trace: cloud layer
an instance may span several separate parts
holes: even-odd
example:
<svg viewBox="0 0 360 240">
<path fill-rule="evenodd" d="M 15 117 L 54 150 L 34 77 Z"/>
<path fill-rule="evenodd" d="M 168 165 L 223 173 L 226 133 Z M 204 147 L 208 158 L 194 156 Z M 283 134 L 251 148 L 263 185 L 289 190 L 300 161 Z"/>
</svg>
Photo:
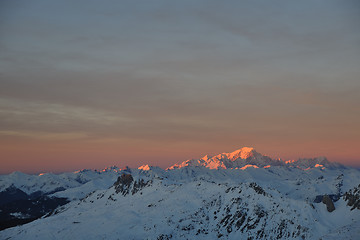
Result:
<svg viewBox="0 0 360 240">
<path fill-rule="evenodd" d="M 357 1 L 303 1 L 299 2 L 277 1 L 183 1 L 179 2 L 159 1 L 111 1 L 105 4 L 97 1 L 13 1 L 0 3 L 0 118 L 1 168 L 5 172 L 16 170 L 34 171 L 42 166 L 55 171 L 83 166 L 97 167 L 112 164 L 137 166 L 141 161 L 165 167 L 183 158 L 196 157 L 204 153 L 216 153 L 247 145 L 254 146 L 261 152 L 286 158 L 319 155 L 326 155 L 331 159 L 354 165 L 359 164 L 360 123 L 360 80 L 360 32 L 358 27 L 360 7 Z M 68 166 L 58 162 L 59 157 L 69 159 Z"/>
</svg>

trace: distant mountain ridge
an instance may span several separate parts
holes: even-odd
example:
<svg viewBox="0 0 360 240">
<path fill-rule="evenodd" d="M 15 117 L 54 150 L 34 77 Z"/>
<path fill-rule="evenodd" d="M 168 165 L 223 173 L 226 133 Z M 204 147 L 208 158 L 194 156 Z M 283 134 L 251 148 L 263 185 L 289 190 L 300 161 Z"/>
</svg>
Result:
<svg viewBox="0 0 360 240">
<path fill-rule="evenodd" d="M 307 170 L 311 168 L 330 168 L 345 167 L 338 163 L 332 163 L 328 161 L 325 157 L 320 157 L 314 158 L 285 161 L 279 160 L 281 159 L 276 160 L 269 157 L 261 154 L 257 152 L 254 148 L 248 147 L 244 147 L 229 153 L 223 153 L 213 156 L 206 155 L 199 159 L 191 159 L 167 168 L 167 170 L 171 170 L 186 167 L 205 167 L 211 169 L 246 169 L 247 167 L 262 168 L 266 168 L 274 166 L 297 167 L 302 169 Z"/>
<path fill-rule="evenodd" d="M 128 167 L 121 169 L 115 166 L 111 166 L 99 171 L 97 170 L 84 169 L 73 172 L 67 172 L 59 174 L 47 173 L 42 173 L 38 175 L 27 174 L 20 172 L 16 172 L 6 175 L 0 175 L 0 192 L 12 186 L 17 188 L 26 193 L 31 194 L 35 192 L 40 192 L 43 194 L 53 194 L 57 192 L 64 198 L 63 191 L 69 189 L 83 188 L 82 185 L 88 185 L 90 190 L 94 188 L 102 182 L 107 186 L 114 181 L 119 173 L 123 171 L 130 171 Z M 268 168 L 280 166 L 305 170 L 316 168 L 321 169 L 330 168 L 328 169 L 345 168 L 344 166 L 338 163 L 330 162 L 324 157 L 310 158 L 306 158 L 295 160 L 284 161 L 279 159 L 273 159 L 258 152 L 253 147 L 244 147 L 229 153 L 223 153 L 212 156 L 206 155 L 199 159 L 193 159 L 187 160 L 179 164 L 175 164 L 164 170 L 167 171 L 189 167 L 202 167 L 210 169 L 238 169 L 243 170 L 249 168 Z M 158 167 L 147 165 L 139 166 L 139 170 L 146 171 L 157 169 L 155 171 L 165 171 Z M 91 186 L 93 182 L 97 182 L 96 186 Z M 78 197 L 80 197 L 84 194 L 79 194 Z"/>
</svg>

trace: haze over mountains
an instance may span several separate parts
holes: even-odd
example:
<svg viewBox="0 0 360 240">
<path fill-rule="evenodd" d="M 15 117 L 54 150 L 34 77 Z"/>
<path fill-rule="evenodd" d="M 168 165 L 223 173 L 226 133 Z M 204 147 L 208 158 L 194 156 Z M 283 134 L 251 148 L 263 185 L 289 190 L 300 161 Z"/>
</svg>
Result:
<svg viewBox="0 0 360 240">
<path fill-rule="evenodd" d="M 67 239 L 71 237 L 78 239 L 257 239 L 357 239 L 360 235 L 360 170 L 330 162 L 324 157 L 286 161 L 272 159 L 259 153 L 252 148 L 245 147 L 232 152 L 192 159 L 171 166 L 165 170 L 154 166 L 144 165 L 136 169 L 111 167 L 102 171 L 84 170 L 70 173 L 30 175 L 18 172 L 0 176 L 0 212 L 2 229 L 0 239 Z M 5 229 L 5 228 L 36 219 L 40 218 L 22 226 Z"/>
</svg>

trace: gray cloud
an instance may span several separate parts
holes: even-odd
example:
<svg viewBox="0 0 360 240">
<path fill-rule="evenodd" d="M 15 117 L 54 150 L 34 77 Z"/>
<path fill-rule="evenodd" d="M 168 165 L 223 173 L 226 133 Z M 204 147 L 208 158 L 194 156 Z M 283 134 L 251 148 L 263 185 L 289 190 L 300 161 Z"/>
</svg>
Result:
<svg viewBox="0 0 360 240">
<path fill-rule="evenodd" d="M 135 3 L 128 1 L 112 5 L 100 4 L 96 1 L 71 3 L 64 1 L 35 1 L 22 4 L 2 4 L 0 31 L 0 127 L 0 137 L 29 138 L 37 135 L 63 139 L 67 137 L 86 140 L 113 139 L 144 139 L 160 142 L 193 141 L 199 144 L 237 145 L 234 142 L 271 142 L 275 141 L 301 143 L 307 142 L 309 138 L 317 140 L 332 139 L 332 144 L 344 142 L 347 137 L 357 144 L 360 140 L 359 127 L 360 113 L 358 109 L 360 85 L 359 77 L 360 47 L 360 33 L 357 26 L 359 7 L 355 2 L 341 3 L 334 1 L 301 2 L 235 1 L 203 1 L 173 2 L 163 1 Z"/>
</svg>

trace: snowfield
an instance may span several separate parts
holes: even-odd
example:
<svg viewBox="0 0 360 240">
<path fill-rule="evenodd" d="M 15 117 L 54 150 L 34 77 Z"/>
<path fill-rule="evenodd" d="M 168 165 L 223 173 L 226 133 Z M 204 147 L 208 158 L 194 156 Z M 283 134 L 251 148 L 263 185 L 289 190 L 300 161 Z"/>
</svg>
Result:
<svg viewBox="0 0 360 240">
<path fill-rule="evenodd" d="M 56 185 L 65 189 L 51 194 L 69 198 L 71 202 L 58 208 L 50 214 L 27 224 L 0 231 L 0 239 L 221 239 L 360 239 L 360 170 L 328 162 L 325 158 L 303 159 L 287 163 L 279 160 L 274 160 L 260 154 L 251 148 L 244 148 L 231 153 L 225 153 L 212 157 L 206 156 L 201 159 L 189 160 L 171 167 L 166 170 L 157 167 L 143 166 L 138 169 L 112 169 L 104 172 L 86 171 L 81 173 L 82 183 L 76 184 L 61 175 L 56 176 Z M 36 180 L 29 186 L 22 182 L 21 177 L 15 177 L 10 174 L 1 178 L 0 186 L 13 185 L 28 191 L 51 190 L 50 186 L 44 186 Z M 69 173 L 63 176 L 73 176 Z"/>
</svg>

